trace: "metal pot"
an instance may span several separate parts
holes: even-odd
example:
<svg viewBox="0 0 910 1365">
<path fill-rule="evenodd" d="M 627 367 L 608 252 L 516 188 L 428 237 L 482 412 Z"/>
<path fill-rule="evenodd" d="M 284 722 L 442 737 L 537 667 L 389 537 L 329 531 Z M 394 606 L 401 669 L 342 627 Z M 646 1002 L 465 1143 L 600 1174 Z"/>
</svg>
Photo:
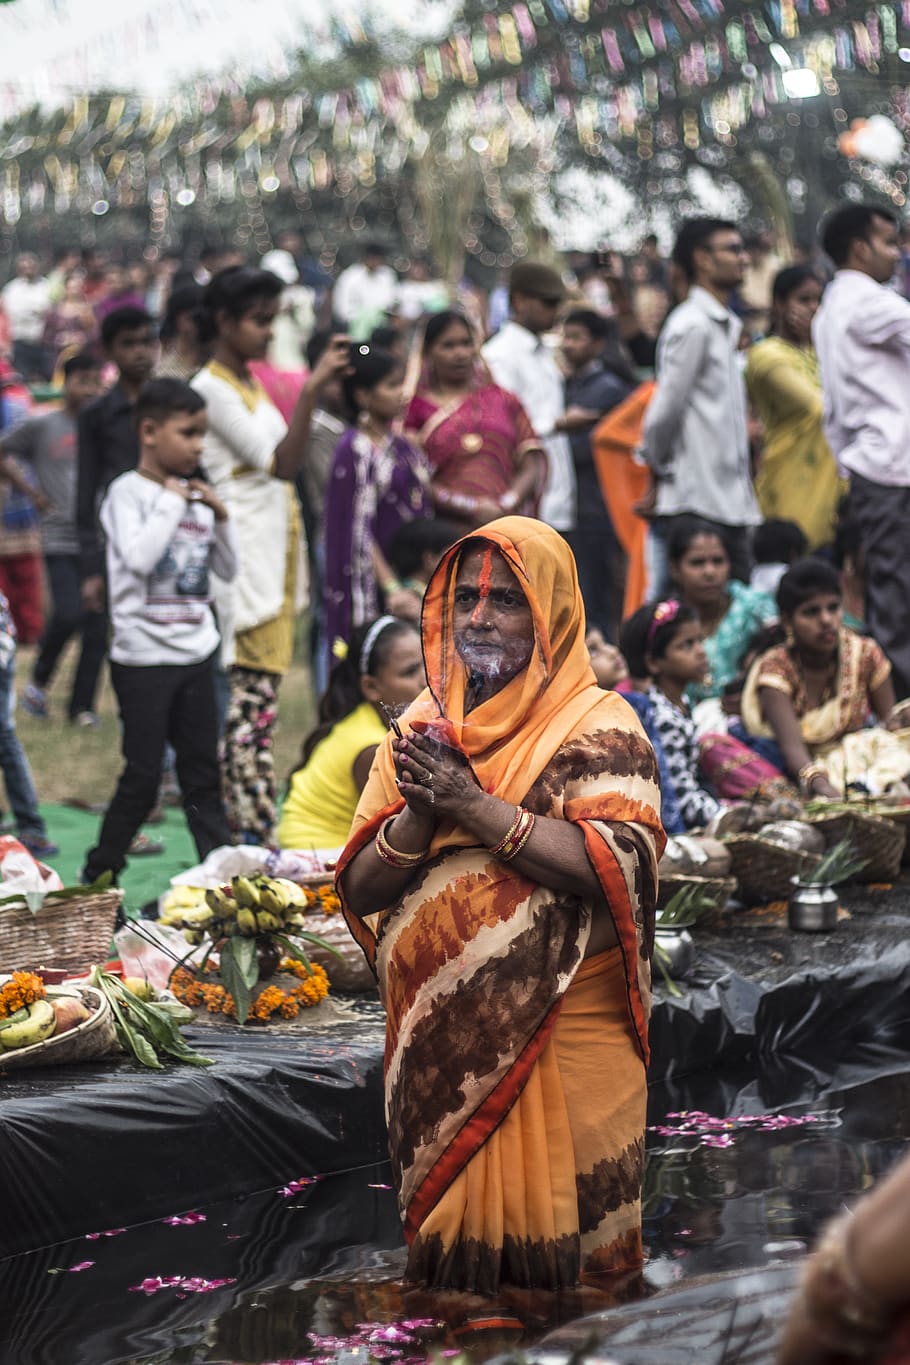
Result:
<svg viewBox="0 0 910 1365">
<path fill-rule="evenodd" d="M 657 928 L 655 932 L 655 946 L 660 946 L 667 955 L 664 960 L 667 972 L 674 979 L 684 976 L 693 966 L 696 958 L 696 950 L 694 941 L 687 929 Z"/>
<path fill-rule="evenodd" d="M 788 903 L 788 923 L 792 930 L 812 932 L 830 932 L 837 928 L 838 893 L 833 886 L 821 883 L 802 883 L 795 877 L 790 880 L 793 888 Z"/>
</svg>

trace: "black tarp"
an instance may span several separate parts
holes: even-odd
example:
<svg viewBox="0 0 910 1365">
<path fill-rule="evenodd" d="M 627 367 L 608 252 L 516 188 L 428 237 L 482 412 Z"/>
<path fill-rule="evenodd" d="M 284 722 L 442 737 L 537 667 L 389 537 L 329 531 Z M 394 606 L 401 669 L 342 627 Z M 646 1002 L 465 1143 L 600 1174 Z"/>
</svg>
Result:
<svg viewBox="0 0 910 1365">
<path fill-rule="evenodd" d="M 348 1169 L 387 1157 L 382 1098 L 383 1018 L 378 1004 L 361 1004 L 356 1019 L 322 1033 L 203 1027 L 186 1028 L 186 1037 L 197 1050 L 215 1060 L 213 1068 L 170 1066 L 163 1071 L 148 1071 L 127 1060 L 10 1073 L 0 1081 L 0 1256 L 28 1250 L 115 1225 L 127 1225 L 286 1182 L 291 1178 Z"/>
<path fill-rule="evenodd" d="M 328 1173 L 383 1159 L 386 1153 L 382 1095 L 383 1018 L 378 1002 L 360 1001 L 353 1019 L 323 1033 L 229 1026 L 187 1028 L 189 1041 L 217 1061 L 211 1069 L 169 1067 L 163 1072 L 148 1072 L 125 1060 L 0 1076 L 0 1256 L 47 1245 L 111 1224 L 129 1224 L 283 1182 L 296 1175 Z M 887 894 L 851 889 L 844 898 L 855 916 L 829 935 L 795 934 L 779 923 L 745 915 L 717 931 L 695 930 L 699 953 L 694 974 L 676 997 L 657 985 L 651 1028 L 651 1085 L 670 1085 L 686 1075 L 761 1074 L 764 1103 L 778 1108 L 820 1088 L 835 1068 L 852 1061 L 881 1070 L 910 1056 L 910 897 L 904 880 Z"/>
</svg>

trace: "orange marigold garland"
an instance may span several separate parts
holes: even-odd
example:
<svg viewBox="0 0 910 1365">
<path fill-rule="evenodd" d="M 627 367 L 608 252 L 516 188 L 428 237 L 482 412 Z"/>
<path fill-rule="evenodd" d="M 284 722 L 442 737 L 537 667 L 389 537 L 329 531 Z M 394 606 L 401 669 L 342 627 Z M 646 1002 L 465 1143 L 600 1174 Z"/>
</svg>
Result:
<svg viewBox="0 0 910 1365">
<path fill-rule="evenodd" d="M 290 990 L 273 984 L 267 984 L 251 1006 L 250 1017 L 263 1023 L 275 1015 L 288 1019 L 297 1017 L 301 1009 L 310 1008 L 320 1003 L 329 994 L 329 982 L 325 970 L 317 963 L 311 963 L 311 973 L 296 959 L 285 958 L 280 962 L 279 970 L 297 977 L 300 984 Z M 215 982 L 206 982 L 190 970 L 180 967 L 172 975 L 170 985 L 177 999 L 192 1007 L 204 1007 L 211 1013 L 236 1018 L 235 1001 L 223 986 Z M 214 973 L 218 969 L 210 964 L 205 967 L 205 973 Z"/>
<path fill-rule="evenodd" d="M 45 985 L 37 975 L 26 971 L 14 971 L 11 979 L 0 988 L 0 1019 L 5 1018 L 38 1000 L 44 999 L 46 995 Z"/>
</svg>

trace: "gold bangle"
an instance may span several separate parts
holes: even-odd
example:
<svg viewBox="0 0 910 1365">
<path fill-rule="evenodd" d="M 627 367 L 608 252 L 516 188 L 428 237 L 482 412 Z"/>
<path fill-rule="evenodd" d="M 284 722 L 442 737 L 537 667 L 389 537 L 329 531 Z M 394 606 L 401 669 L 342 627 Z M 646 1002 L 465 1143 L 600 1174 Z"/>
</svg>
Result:
<svg viewBox="0 0 910 1365">
<path fill-rule="evenodd" d="M 380 828 L 375 839 L 375 846 L 378 856 L 387 864 L 398 869 L 412 868 L 424 861 L 429 851 L 429 847 L 417 852 L 406 852 L 395 849 L 388 841 L 386 834 L 386 830 L 395 817 L 391 816 Z"/>
<path fill-rule="evenodd" d="M 519 806 L 515 819 L 506 834 L 490 851 L 502 861 L 511 861 L 521 852 L 528 840 L 534 827 L 535 817 L 533 813 Z"/>
<path fill-rule="evenodd" d="M 798 770 L 798 781 L 801 792 L 805 795 L 809 795 L 811 791 L 811 784 L 817 777 L 828 779 L 828 772 L 824 765 L 818 762 L 809 762 Z"/>
<path fill-rule="evenodd" d="M 502 851 L 511 841 L 515 836 L 520 826 L 522 820 L 523 808 L 520 806 L 516 806 L 516 814 L 511 824 L 506 833 L 495 845 L 490 848 L 490 852 L 495 856 L 499 856 Z"/>
</svg>

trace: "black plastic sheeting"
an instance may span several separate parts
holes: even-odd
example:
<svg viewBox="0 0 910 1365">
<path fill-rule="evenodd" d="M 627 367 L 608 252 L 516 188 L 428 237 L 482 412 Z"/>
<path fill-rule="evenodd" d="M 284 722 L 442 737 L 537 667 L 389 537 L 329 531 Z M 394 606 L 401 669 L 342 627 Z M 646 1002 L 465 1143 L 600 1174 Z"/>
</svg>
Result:
<svg viewBox="0 0 910 1365">
<path fill-rule="evenodd" d="M 746 1064 L 777 1083 L 781 1096 L 800 1095 L 803 1071 L 823 1070 L 861 1052 L 880 1064 L 910 1055 L 910 890 L 905 879 L 887 893 L 875 894 L 858 887 L 843 895 L 853 917 L 829 934 L 793 933 L 783 924 L 745 915 L 718 931 L 694 930 L 699 955 L 690 980 L 678 983 L 684 994 L 675 998 L 659 985 L 651 1023 L 652 1083 L 719 1065 L 729 1069 Z"/>
<path fill-rule="evenodd" d="M 290 1201 L 274 1192 L 207 1207 L 205 1222 L 189 1228 L 158 1223 L 132 1228 L 115 1238 L 75 1242 L 0 1262 L 0 1360 L 5 1365 L 108 1365 L 140 1359 L 172 1360 L 180 1349 L 208 1339 L 212 1352 L 207 1359 L 261 1361 L 302 1354 L 321 1298 L 321 1312 L 332 1297 L 331 1285 L 374 1275 L 392 1278 L 404 1265 L 403 1240 L 394 1196 L 387 1187 L 388 1165 L 337 1175 L 308 1186 Z M 149 1296 L 131 1289 L 147 1277 L 178 1275 L 235 1281 L 208 1293 L 182 1295 L 171 1288 Z M 69 1267 L 90 1260 L 95 1264 L 80 1273 L 69 1273 Z"/>
<path fill-rule="evenodd" d="M 186 1031 L 194 1046 L 217 1061 L 211 1069 L 173 1067 L 151 1073 L 126 1060 L 0 1076 L 0 1181 L 3 1192 L 0 1255 L 33 1249 L 114 1224 L 127 1225 L 307 1175 L 344 1170 L 386 1157 L 382 1094 L 383 1018 L 378 1002 L 361 1001 L 352 1020 L 322 1033 L 199 1026 Z M 833 1068 L 852 1059 L 880 1069 L 910 1056 L 910 898 L 904 882 L 889 893 L 848 892 L 846 900 L 855 917 L 828 935 L 799 934 L 745 915 L 718 932 L 695 931 L 699 954 L 694 974 L 678 998 L 657 987 L 652 1024 L 651 1084 L 670 1086 L 688 1074 L 761 1076 L 765 1104 L 778 1108 L 822 1087 Z M 704 1104 L 714 1114 L 730 1110 Z"/>
<path fill-rule="evenodd" d="M 304 1176 L 348 1169 L 387 1158 L 382 1096 L 383 1017 L 379 1005 L 364 1003 L 356 1019 L 321 1033 L 202 1027 L 185 1029 L 191 1045 L 217 1063 L 209 1068 L 174 1066 L 160 1072 L 144 1070 L 127 1059 L 9 1074 L 0 1081 L 0 1256 L 49 1245 L 92 1231 L 138 1223 Z"/>
<path fill-rule="evenodd" d="M 525 1354 L 528 1361 L 556 1365 L 560 1360 L 580 1365 L 587 1361 L 605 1365 L 727 1365 L 773 1365 L 775 1343 L 796 1283 L 797 1271 L 793 1265 L 780 1265 L 742 1273 L 713 1276 L 663 1292 L 660 1296 L 638 1304 L 584 1317 L 550 1334 Z M 507 1365 L 505 1356 L 490 1365 Z"/>
</svg>

